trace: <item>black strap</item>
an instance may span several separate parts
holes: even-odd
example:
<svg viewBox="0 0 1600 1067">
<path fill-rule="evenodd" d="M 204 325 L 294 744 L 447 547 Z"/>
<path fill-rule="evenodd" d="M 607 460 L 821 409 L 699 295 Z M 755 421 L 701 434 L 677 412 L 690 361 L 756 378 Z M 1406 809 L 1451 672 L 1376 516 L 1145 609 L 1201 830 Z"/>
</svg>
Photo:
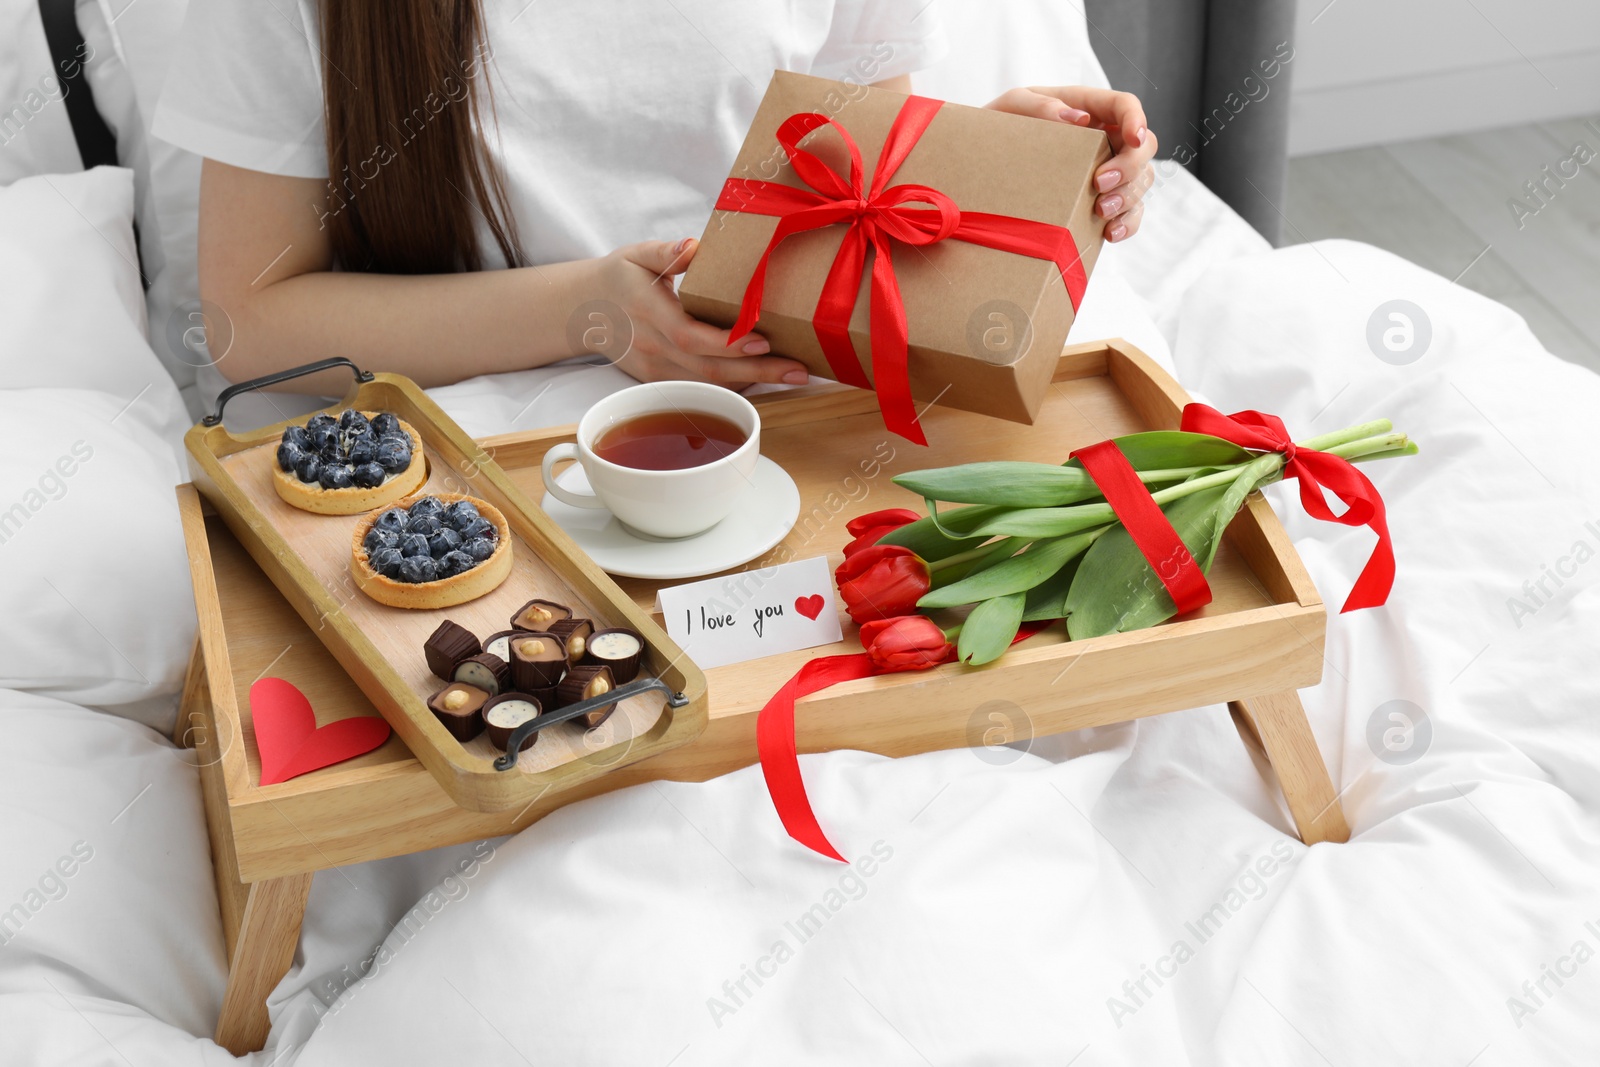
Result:
<svg viewBox="0 0 1600 1067">
<path fill-rule="evenodd" d="M 96 108 L 92 90 L 85 74 L 85 61 L 88 51 L 75 19 L 74 0 L 38 0 L 42 23 L 55 74 L 63 84 L 63 99 L 84 168 L 118 164 L 115 137 Z"/>
</svg>

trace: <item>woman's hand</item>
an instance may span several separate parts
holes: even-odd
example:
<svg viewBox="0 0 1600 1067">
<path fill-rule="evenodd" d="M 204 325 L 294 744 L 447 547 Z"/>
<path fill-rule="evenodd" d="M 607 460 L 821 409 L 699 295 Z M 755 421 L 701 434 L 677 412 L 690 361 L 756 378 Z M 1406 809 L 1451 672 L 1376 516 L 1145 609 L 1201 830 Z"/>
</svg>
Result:
<svg viewBox="0 0 1600 1067">
<path fill-rule="evenodd" d="M 613 359 L 614 364 L 639 381 L 696 380 L 739 388 L 756 382 L 804 384 L 810 376 L 801 362 L 769 355 L 770 343 L 755 333 L 748 334 L 729 347 L 730 332 L 693 319 L 683 309 L 669 279 L 687 269 L 700 242 L 688 237 L 676 244 L 653 240 L 625 246 L 598 261 L 603 291 L 623 311 L 631 324 L 631 344 L 624 354 Z"/>
<path fill-rule="evenodd" d="M 1156 137 L 1146 127 L 1146 120 L 1140 101 L 1133 94 L 1089 87 L 1069 86 L 1061 87 L 1033 87 L 1012 89 L 986 106 L 991 109 L 1103 130 L 1107 133 L 1115 155 L 1097 169 L 1095 183 L 1097 191 L 1096 210 L 1106 221 L 1104 235 L 1109 242 L 1123 241 L 1138 231 L 1143 212 L 1142 196 L 1151 186 L 1154 176 L 1149 164 L 1157 149 Z"/>
</svg>

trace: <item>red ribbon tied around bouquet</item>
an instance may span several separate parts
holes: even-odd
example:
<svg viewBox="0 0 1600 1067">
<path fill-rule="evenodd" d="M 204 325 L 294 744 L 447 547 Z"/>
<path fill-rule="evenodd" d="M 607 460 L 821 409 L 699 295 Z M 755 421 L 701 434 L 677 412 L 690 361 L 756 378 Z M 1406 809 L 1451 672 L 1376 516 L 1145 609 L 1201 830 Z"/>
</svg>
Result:
<svg viewBox="0 0 1600 1067">
<path fill-rule="evenodd" d="M 1302 506 L 1311 517 L 1352 527 L 1365 525 L 1373 530 L 1379 539 L 1345 602 L 1340 613 L 1384 604 L 1395 580 L 1396 564 L 1383 501 L 1374 484 L 1347 459 L 1324 452 L 1296 447 L 1279 417 L 1250 409 L 1226 415 L 1206 405 L 1192 402 L 1184 407 L 1180 428 L 1184 431 L 1215 436 L 1256 452 L 1281 452 L 1285 458 L 1283 480 L 1298 479 Z M 1330 491 L 1346 505 L 1345 513 L 1335 516 L 1324 497 L 1324 490 Z"/>
<path fill-rule="evenodd" d="M 729 342 L 750 332 L 759 318 L 769 260 L 778 243 L 795 234 L 841 223 L 849 225 L 823 287 L 813 318 L 815 333 L 837 381 L 871 389 L 848 332 L 869 250 L 874 252 L 870 294 L 871 367 L 886 427 L 916 444 L 927 444 L 912 402 L 908 372 L 908 331 L 906 314 L 892 262 L 890 239 L 918 247 L 949 238 L 1056 263 L 1075 312 L 1088 282 L 1075 241 L 1065 227 L 1004 215 L 961 211 L 946 194 L 920 184 L 887 185 L 939 110 L 941 101 L 910 96 L 889 130 L 869 186 L 864 185 L 862 158 L 856 143 L 842 125 L 819 113 L 793 114 L 780 125 L 776 138 L 807 190 L 758 179 L 728 178 L 716 205 L 716 209 L 773 216 L 780 220 L 749 281 Z M 843 141 L 851 160 L 848 180 L 799 144 L 808 134 L 831 125 Z"/>
</svg>

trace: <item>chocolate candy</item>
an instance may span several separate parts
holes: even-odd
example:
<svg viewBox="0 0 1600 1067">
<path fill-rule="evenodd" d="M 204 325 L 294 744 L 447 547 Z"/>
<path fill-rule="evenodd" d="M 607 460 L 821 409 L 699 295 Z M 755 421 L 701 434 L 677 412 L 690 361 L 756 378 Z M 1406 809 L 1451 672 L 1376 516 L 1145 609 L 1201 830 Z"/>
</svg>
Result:
<svg viewBox="0 0 1600 1067">
<path fill-rule="evenodd" d="M 623 685 L 634 680 L 639 671 L 644 645 L 641 637 L 637 632 L 627 628 L 617 627 L 595 631 L 589 638 L 582 663 L 609 666 L 616 684 Z"/>
<path fill-rule="evenodd" d="M 522 632 L 510 639 L 509 646 L 511 657 L 511 678 L 517 690 L 525 692 L 553 687 L 559 683 L 567 667 L 567 659 L 564 644 L 549 633 Z"/>
<path fill-rule="evenodd" d="M 616 687 L 609 667 L 602 665 L 578 666 L 570 670 L 557 688 L 559 703 L 564 706 L 605 694 Z M 612 702 L 595 709 L 574 720 L 587 728 L 592 729 L 602 724 L 615 710 L 616 703 Z"/>
<path fill-rule="evenodd" d="M 526 694 L 538 700 L 542 709 L 552 710 L 561 706 L 558 691 L 558 686 L 553 685 L 546 688 L 530 690 Z"/>
<path fill-rule="evenodd" d="M 525 631 L 540 632 L 547 630 L 551 623 L 572 617 L 572 612 L 569 607 L 549 600 L 535 599 L 522 606 L 510 619 L 511 628 Z"/>
<path fill-rule="evenodd" d="M 435 716 L 456 739 L 463 742 L 471 740 L 484 730 L 485 724 L 481 711 L 490 697 L 489 693 L 479 687 L 458 682 L 454 682 L 430 697 L 426 703 Z"/>
<path fill-rule="evenodd" d="M 428 667 L 437 677 L 452 681 L 455 669 L 462 661 L 483 651 L 482 647 L 474 634 L 452 621 L 444 620 L 424 643 L 424 651 Z"/>
<path fill-rule="evenodd" d="M 592 622 L 587 619 L 569 618 L 551 623 L 548 630 L 550 635 L 560 640 L 565 646 L 568 662 L 572 664 L 578 663 L 583 657 L 587 649 L 587 642 L 594 629 Z"/>
<path fill-rule="evenodd" d="M 527 631 L 513 630 L 500 631 L 486 638 L 483 643 L 483 650 L 497 656 L 508 663 L 512 662 L 509 646 L 509 639 Z"/>
<path fill-rule="evenodd" d="M 510 688 L 510 677 L 509 664 L 490 653 L 481 653 L 460 661 L 452 673 L 451 680 L 464 683 L 483 690 L 492 697 Z"/>
<path fill-rule="evenodd" d="M 540 702 L 529 693 L 509 692 L 493 698 L 484 705 L 482 715 L 490 741 L 502 751 L 506 750 L 515 728 L 537 717 L 542 709 Z M 539 736 L 537 731 L 529 734 L 520 745 L 518 751 L 524 751 L 533 745 Z"/>
</svg>

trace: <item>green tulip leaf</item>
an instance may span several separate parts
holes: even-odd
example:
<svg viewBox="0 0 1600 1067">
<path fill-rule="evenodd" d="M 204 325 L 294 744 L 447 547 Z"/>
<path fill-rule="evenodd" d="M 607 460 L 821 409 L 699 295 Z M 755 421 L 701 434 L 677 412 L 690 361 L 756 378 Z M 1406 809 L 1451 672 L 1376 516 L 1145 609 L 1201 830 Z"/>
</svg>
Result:
<svg viewBox="0 0 1600 1067">
<path fill-rule="evenodd" d="M 1100 490 L 1075 458 L 1060 466 L 1022 461 L 990 461 L 909 472 L 894 477 L 893 482 L 922 496 L 945 502 L 1031 508 L 1058 507 L 1100 498 Z M 1223 467 L 1248 461 L 1252 454 L 1228 441 L 1213 436 L 1174 431 L 1156 431 L 1119 437 L 1115 441 L 1136 471 L 1157 471 Z"/>
<path fill-rule="evenodd" d="M 1023 622 L 1052 621 L 1065 618 L 1066 613 L 1065 598 L 1086 554 L 1079 554 L 1068 560 L 1054 575 L 1027 591 L 1024 607 Z"/>
<path fill-rule="evenodd" d="M 934 562 L 970 549 L 992 535 L 972 533 L 972 528 L 986 520 L 1005 513 L 1009 509 L 998 506 L 970 506 L 941 511 L 937 526 L 932 519 L 925 517 L 885 534 L 877 543 L 883 545 L 898 545 L 908 548 L 926 561 Z M 940 532 L 939 525 L 962 537 L 954 540 Z"/>
<path fill-rule="evenodd" d="M 910 472 L 893 477 L 894 483 L 925 497 L 947 502 L 1031 507 L 1067 504 L 1099 496 L 1099 491 L 1082 467 L 1015 461 L 994 461 Z"/>
<path fill-rule="evenodd" d="M 972 534 L 1018 536 L 1034 539 L 1052 538 L 1080 532 L 1115 521 L 1115 514 L 1109 504 L 1102 502 L 1067 507 L 1043 508 L 999 509 L 1000 513 L 976 523 Z"/>
<path fill-rule="evenodd" d="M 1225 467 L 1252 460 L 1253 454 L 1229 441 L 1208 435 L 1174 431 L 1152 431 L 1115 438 L 1115 442 L 1136 470 L 1145 471 L 1193 467 Z"/>
<path fill-rule="evenodd" d="M 919 599 L 917 606 L 926 609 L 951 607 L 988 600 L 997 597 L 1026 591 L 1045 581 L 1058 572 L 1068 560 L 1081 554 L 1110 526 L 1105 526 L 1083 533 L 1034 544 L 1026 551 L 992 563 L 959 580 L 932 590 Z"/>
<path fill-rule="evenodd" d="M 966 664 L 979 665 L 998 659 L 1009 648 L 1021 625 L 1025 596 L 1020 592 L 983 601 L 974 608 L 963 624 L 957 642 L 958 659 Z"/>
</svg>

